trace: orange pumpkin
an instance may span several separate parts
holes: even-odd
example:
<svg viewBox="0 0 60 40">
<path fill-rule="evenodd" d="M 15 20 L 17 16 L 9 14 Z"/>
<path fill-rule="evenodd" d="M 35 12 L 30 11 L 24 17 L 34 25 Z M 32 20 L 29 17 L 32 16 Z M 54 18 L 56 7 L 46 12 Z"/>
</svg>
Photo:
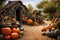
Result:
<svg viewBox="0 0 60 40">
<path fill-rule="evenodd" d="M 12 28 L 12 33 L 17 33 L 17 29 L 16 28 Z"/>
<path fill-rule="evenodd" d="M 20 31 L 18 27 L 17 29 L 17 33 L 20 33 Z"/>
<path fill-rule="evenodd" d="M 60 20 L 57 21 L 57 26 L 60 26 Z"/>
<path fill-rule="evenodd" d="M 49 26 L 48 26 L 44 28 L 47 29 L 45 30 L 49 29 Z"/>
<path fill-rule="evenodd" d="M 22 20 L 25 21 L 25 17 L 22 17 Z"/>
<path fill-rule="evenodd" d="M 44 28 L 43 27 L 41 31 L 42 31 L 42 32 L 47 30 Z"/>
<path fill-rule="evenodd" d="M 16 18 L 13 18 L 12 21 L 15 22 L 17 21 Z"/>
<path fill-rule="evenodd" d="M 12 33 L 11 36 L 12 38 L 17 39 L 18 37 L 18 33 Z"/>
<path fill-rule="evenodd" d="M 57 23 L 54 23 L 50 26 L 55 27 L 57 26 Z"/>
<path fill-rule="evenodd" d="M 28 19 L 27 22 L 28 26 L 29 25 L 33 22 L 31 19 Z"/>
<path fill-rule="evenodd" d="M 11 34 L 11 29 L 8 27 L 4 28 L 3 29 L 2 27 L 1 32 L 3 35 L 7 35 Z"/>
<path fill-rule="evenodd" d="M 20 32 L 19 28 L 12 28 L 12 33 L 20 33 Z"/>
<path fill-rule="evenodd" d="M 46 27 L 44 28 L 49 29 L 53 28 L 52 27 L 52 25 L 50 24 Z"/>
<path fill-rule="evenodd" d="M 4 37 L 6 38 L 4 39 L 8 39 L 7 40 L 11 38 L 11 36 L 9 35 Z"/>
<path fill-rule="evenodd" d="M 39 24 L 40 23 L 34 22 L 34 26 L 38 26 Z"/>
<path fill-rule="evenodd" d="M 54 29 L 56 28 L 51 28 L 52 31 L 56 30 Z"/>
</svg>

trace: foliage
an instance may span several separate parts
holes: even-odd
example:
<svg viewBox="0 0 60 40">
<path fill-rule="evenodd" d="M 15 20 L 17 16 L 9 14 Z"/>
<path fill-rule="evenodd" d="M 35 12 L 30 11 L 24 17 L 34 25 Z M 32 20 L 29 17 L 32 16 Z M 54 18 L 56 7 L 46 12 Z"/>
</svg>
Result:
<svg viewBox="0 0 60 40">
<path fill-rule="evenodd" d="M 43 12 L 46 13 L 52 14 L 56 12 L 57 12 L 57 10 L 55 6 L 50 6 L 52 7 L 47 7 L 43 9 Z"/>
<path fill-rule="evenodd" d="M 34 10 L 32 11 L 36 13 L 39 11 L 36 9 Z"/>
<path fill-rule="evenodd" d="M 4 5 L 6 0 L 0 0 L 0 8 Z"/>
<path fill-rule="evenodd" d="M 28 4 L 27 9 L 28 10 L 26 15 L 28 19 L 30 19 L 33 11 L 33 8 L 31 4 Z"/>
<path fill-rule="evenodd" d="M 58 1 L 56 0 L 43 0 L 43 1 L 37 4 L 36 7 L 39 9 L 44 9 L 42 10 L 44 13 L 48 13 L 49 17 L 49 18 L 53 18 L 53 14 L 54 16 L 57 11 L 57 9 L 59 9 L 60 7 L 58 8 Z"/>
<path fill-rule="evenodd" d="M 58 3 L 57 0 L 56 1 L 54 0 L 49 0 L 51 1 L 45 0 L 47 1 L 43 1 L 37 4 L 36 7 L 39 8 L 43 8 L 48 6 L 52 6 L 52 5 L 56 7 L 58 7 Z"/>
<path fill-rule="evenodd" d="M 32 13 L 27 13 L 26 15 L 29 20 L 32 16 Z"/>
<path fill-rule="evenodd" d="M 60 0 L 58 0 L 58 11 L 60 14 Z"/>
<path fill-rule="evenodd" d="M 46 6 L 46 3 L 49 3 L 46 1 L 42 1 L 42 2 L 37 4 L 36 7 L 38 8 L 42 8 Z"/>
<path fill-rule="evenodd" d="M 27 6 L 28 10 L 28 13 L 32 13 L 33 12 L 33 8 L 31 4 L 28 4 L 28 8 Z"/>
</svg>

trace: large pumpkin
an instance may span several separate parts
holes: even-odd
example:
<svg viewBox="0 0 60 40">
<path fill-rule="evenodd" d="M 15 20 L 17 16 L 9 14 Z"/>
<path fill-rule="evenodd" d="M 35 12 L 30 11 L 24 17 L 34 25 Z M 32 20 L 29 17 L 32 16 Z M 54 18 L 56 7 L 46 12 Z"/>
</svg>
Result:
<svg viewBox="0 0 60 40">
<path fill-rule="evenodd" d="M 8 27 L 4 28 L 3 29 L 2 27 L 1 32 L 3 35 L 7 35 L 11 34 L 11 29 Z"/>
<path fill-rule="evenodd" d="M 39 24 L 40 23 L 34 22 L 34 26 L 38 26 Z"/>
<path fill-rule="evenodd" d="M 27 22 L 28 26 L 29 25 L 33 22 L 31 19 L 28 19 Z"/>
<path fill-rule="evenodd" d="M 5 36 L 5 40 L 6 38 L 7 40 L 11 38 L 11 37 L 12 36 L 9 35 Z"/>
<path fill-rule="evenodd" d="M 17 39 L 18 37 L 18 33 L 11 33 L 11 37 L 14 39 Z"/>
</svg>

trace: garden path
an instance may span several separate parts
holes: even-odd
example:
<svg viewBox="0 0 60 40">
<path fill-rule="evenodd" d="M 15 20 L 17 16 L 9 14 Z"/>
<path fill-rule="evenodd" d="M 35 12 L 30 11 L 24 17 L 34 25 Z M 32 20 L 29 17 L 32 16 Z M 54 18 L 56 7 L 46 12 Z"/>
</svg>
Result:
<svg viewBox="0 0 60 40">
<path fill-rule="evenodd" d="M 23 37 L 17 40 L 52 40 L 46 36 L 42 36 L 41 33 L 41 28 L 45 26 L 50 23 L 52 22 L 48 21 L 50 22 L 46 21 L 44 22 L 47 23 L 42 25 L 36 26 L 23 25 L 22 26 L 24 29 L 25 30 L 24 33 Z"/>
</svg>

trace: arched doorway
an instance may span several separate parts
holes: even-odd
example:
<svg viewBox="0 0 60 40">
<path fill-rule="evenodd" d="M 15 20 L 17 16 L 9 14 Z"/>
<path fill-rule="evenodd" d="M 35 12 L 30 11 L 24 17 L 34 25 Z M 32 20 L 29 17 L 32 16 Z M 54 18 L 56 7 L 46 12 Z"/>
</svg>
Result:
<svg viewBox="0 0 60 40">
<path fill-rule="evenodd" d="M 18 7 L 16 10 L 16 20 L 19 21 L 20 21 L 20 9 Z"/>
</svg>

